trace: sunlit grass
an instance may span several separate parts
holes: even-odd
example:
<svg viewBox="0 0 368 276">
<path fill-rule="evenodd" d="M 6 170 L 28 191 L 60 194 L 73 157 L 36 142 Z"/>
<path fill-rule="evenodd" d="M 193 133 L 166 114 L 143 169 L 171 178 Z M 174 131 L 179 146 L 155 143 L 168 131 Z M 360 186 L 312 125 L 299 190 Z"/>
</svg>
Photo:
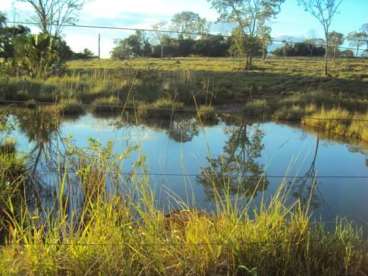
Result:
<svg viewBox="0 0 368 276">
<path fill-rule="evenodd" d="M 309 216 L 308 207 L 297 201 L 293 204 L 286 205 L 287 184 L 281 185 L 279 190 L 272 199 L 262 204 L 255 210 L 239 206 L 229 194 L 216 193 L 216 207 L 212 214 L 186 208 L 185 202 L 176 202 L 184 208 L 165 215 L 162 211 L 156 208 L 155 196 L 149 187 L 148 179 L 137 175 L 133 171 L 143 169 L 144 158 L 138 158 L 132 168 L 131 177 L 123 177 L 120 173 L 121 164 L 135 149 L 129 149 L 120 155 L 112 155 L 112 143 L 102 149 L 96 141 L 92 141 L 90 147 L 86 149 L 69 148 L 79 181 L 74 183 L 81 185 L 84 195 L 84 202 L 81 210 L 68 211 L 68 196 L 63 191 L 68 186 L 67 177 L 63 176 L 56 201 L 57 211 L 47 216 L 40 216 L 24 205 L 16 206 L 8 201 L 9 210 L 7 220 L 10 227 L 5 246 L 0 249 L 0 274 L 68 274 L 79 275 L 83 274 L 132 275 L 232 275 L 236 274 L 247 275 L 306 275 L 354 275 L 367 272 L 368 257 L 365 242 L 360 231 L 354 229 L 348 222 L 339 221 L 334 231 L 328 232 L 320 225 L 313 225 Z M 114 188 L 121 184 L 126 189 L 122 196 L 106 189 L 112 179 Z M 20 207 L 20 215 L 15 215 L 13 210 Z"/>
</svg>

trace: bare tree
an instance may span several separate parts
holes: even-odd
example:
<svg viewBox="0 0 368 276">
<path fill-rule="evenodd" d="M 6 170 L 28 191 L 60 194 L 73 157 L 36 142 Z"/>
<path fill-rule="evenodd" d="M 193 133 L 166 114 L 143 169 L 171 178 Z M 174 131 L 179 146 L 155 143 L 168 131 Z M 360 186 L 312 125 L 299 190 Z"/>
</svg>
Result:
<svg viewBox="0 0 368 276">
<path fill-rule="evenodd" d="M 85 0 L 17 0 L 20 2 L 28 3 L 33 9 L 35 13 L 35 17 L 42 32 L 47 33 L 54 36 L 59 36 L 61 33 L 65 24 L 74 24 L 78 19 L 78 14 L 85 2 Z"/>
<path fill-rule="evenodd" d="M 160 44 L 161 50 L 161 58 L 165 57 L 164 56 L 164 48 L 163 41 L 165 37 L 165 35 L 162 31 L 165 26 L 167 26 L 168 23 L 164 21 L 160 21 L 152 26 L 152 28 L 155 30 L 154 35 L 155 33 L 155 37 Z"/>
<path fill-rule="evenodd" d="M 324 73 L 327 77 L 328 73 L 328 60 L 329 38 L 329 33 L 332 22 L 334 17 L 338 11 L 338 9 L 341 4 L 343 0 L 298 0 L 299 4 L 304 7 L 305 11 L 309 12 L 312 16 L 316 18 L 323 27 L 325 38 L 325 48 L 326 52 L 325 53 Z"/>
<path fill-rule="evenodd" d="M 246 63 L 245 70 L 251 69 L 253 56 L 254 55 L 257 37 L 269 19 L 276 16 L 280 11 L 281 4 L 286 0 L 207 0 L 211 5 L 220 15 L 219 21 L 222 21 L 236 25 L 236 29 L 240 30 L 239 34 L 241 35 L 242 39 L 246 45 L 245 49 Z"/>
<path fill-rule="evenodd" d="M 361 31 L 366 34 L 366 39 L 367 37 L 366 42 L 366 49 L 368 52 L 368 23 L 364 24 L 363 24 L 361 28 Z"/>
<path fill-rule="evenodd" d="M 359 56 L 360 48 L 363 47 L 368 39 L 368 34 L 367 34 L 363 32 L 352 32 L 348 34 L 347 39 L 349 41 L 349 45 L 353 47 L 356 47 L 356 56 Z"/>
</svg>

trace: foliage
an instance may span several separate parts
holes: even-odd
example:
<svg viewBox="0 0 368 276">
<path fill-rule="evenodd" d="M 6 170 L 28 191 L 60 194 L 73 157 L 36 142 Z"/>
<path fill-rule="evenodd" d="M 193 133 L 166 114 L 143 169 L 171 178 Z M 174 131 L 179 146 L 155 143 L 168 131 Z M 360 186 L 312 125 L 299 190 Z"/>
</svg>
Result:
<svg viewBox="0 0 368 276">
<path fill-rule="evenodd" d="M 205 18 L 202 18 L 196 13 L 188 11 L 183 11 L 183 12 L 175 14 L 172 19 L 171 22 L 171 28 L 177 32 L 182 33 L 178 35 L 184 38 L 194 38 L 200 35 L 204 35 L 208 32 L 209 28 L 209 26 Z M 199 34 L 199 35 L 195 35 L 195 34 Z"/>
<path fill-rule="evenodd" d="M 30 35 L 24 36 L 18 39 L 16 43 L 15 54 L 15 58 L 16 66 L 23 72 L 31 77 L 36 78 L 46 77 L 58 72 L 61 68 L 62 62 L 58 49 L 59 44 L 57 39 L 46 34 L 39 34 L 37 35 Z"/>
<path fill-rule="evenodd" d="M 350 46 L 356 47 L 356 56 L 359 56 L 359 53 L 360 47 L 364 46 L 367 43 L 368 39 L 368 34 L 364 32 L 352 32 L 347 35 L 347 39 L 349 42 Z"/>
<path fill-rule="evenodd" d="M 341 33 L 336 32 L 334 31 L 335 32 L 331 32 L 328 34 L 328 38 L 330 46 L 329 51 L 329 55 L 334 57 L 333 58 L 335 59 L 339 52 L 339 51 L 338 47 L 342 45 L 344 42 L 344 35 Z"/>
<path fill-rule="evenodd" d="M 278 14 L 280 11 L 280 7 L 284 0 L 212 0 L 208 0 L 211 5 L 220 15 L 219 20 L 233 24 L 236 24 L 237 28 L 237 40 L 240 45 L 247 45 L 243 49 L 246 60 L 246 69 L 250 69 L 252 65 L 252 60 L 255 50 L 257 34 L 262 33 L 264 34 L 264 27 L 267 21 Z M 244 41 L 250 41 L 245 44 Z M 248 39 L 246 40 L 246 35 Z"/>
<path fill-rule="evenodd" d="M 134 57 L 149 56 L 151 53 L 151 47 L 148 41 L 143 32 L 139 31 L 138 31 L 133 35 L 132 35 L 125 39 L 116 41 L 116 45 L 111 54 L 112 54 L 112 58 L 117 59 L 125 59 L 130 57 Z"/>
<path fill-rule="evenodd" d="M 289 57 L 301 56 L 320 57 L 325 55 L 325 51 L 324 47 L 314 45 L 314 44 L 306 42 L 301 42 L 299 43 L 295 43 L 291 45 L 287 43 L 282 47 L 278 48 L 273 51 L 273 54 L 277 56 L 291 56 Z"/>
<path fill-rule="evenodd" d="M 327 77 L 328 73 L 328 61 L 329 37 L 330 29 L 333 19 L 337 12 L 343 0 L 298 0 L 298 3 L 304 7 L 305 11 L 310 13 L 314 17 L 318 20 L 321 25 L 322 25 L 325 36 L 325 50 L 326 48 L 325 56 L 324 73 Z"/>
</svg>

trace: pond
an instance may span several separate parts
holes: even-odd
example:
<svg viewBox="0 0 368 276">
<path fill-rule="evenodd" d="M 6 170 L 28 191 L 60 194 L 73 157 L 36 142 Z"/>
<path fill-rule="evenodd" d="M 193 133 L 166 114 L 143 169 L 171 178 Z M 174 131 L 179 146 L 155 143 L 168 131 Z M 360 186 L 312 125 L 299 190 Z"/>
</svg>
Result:
<svg viewBox="0 0 368 276">
<path fill-rule="evenodd" d="M 113 152 L 121 153 L 129 146 L 138 145 L 138 149 L 125 164 L 124 171 L 128 172 L 140 153 L 146 157 L 145 167 L 151 186 L 155 192 L 157 205 L 165 210 L 171 207 L 173 198 L 181 199 L 191 207 L 209 210 L 214 208 L 214 199 L 213 184 L 219 179 L 226 179 L 226 187 L 221 185 L 215 188 L 246 198 L 254 196 L 259 199 L 273 194 L 281 184 L 290 184 L 290 197 L 305 200 L 311 199 L 311 207 L 313 218 L 322 219 L 326 224 L 335 223 L 337 217 L 346 218 L 358 225 L 364 226 L 368 220 L 367 200 L 368 196 L 368 151 L 365 145 L 327 139 L 321 134 L 309 132 L 298 127 L 271 122 L 254 123 L 242 118 L 238 120 L 222 120 L 211 125 L 204 125 L 189 116 L 178 117 L 169 122 L 153 120 L 151 122 L 133 123 L 117 118 L 105 118 L 87 114 L 75 119 L 63 119 L 59 122 L 49 116 L 38 117 L 31 112 L 14 114 L 10 120 L 14 125 L 14 129 L 7 134 L 16 140 L 18 150 L 26 155 L 44 155 L 41 159 L 57 159 L 56 148 L 62 147 L 63 138 L 67 138 L 78 147 L 86 147 L 91 137 L 105 146 L 109 141 L 113 141 Z M 48 181 L 52 173 L 40 165 L 38 169 L 47 184 L 52 186 L 53 181 Z"/>
</svg>

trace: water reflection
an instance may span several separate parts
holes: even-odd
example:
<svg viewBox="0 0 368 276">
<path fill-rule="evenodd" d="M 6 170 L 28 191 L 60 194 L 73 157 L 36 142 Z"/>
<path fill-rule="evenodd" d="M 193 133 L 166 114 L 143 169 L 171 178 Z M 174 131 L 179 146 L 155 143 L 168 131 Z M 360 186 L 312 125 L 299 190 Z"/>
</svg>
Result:
<svg viewBox="0 0 368 276">
<path fill-rule="evenodd" d="M 317 171 L 316 167 L 319 149 L 320 143 L 320 139 L 317 135 L 312 160 L 309 167 L 305 172 L 304 175 L 302 175 L 293 180 L 291 184 L 293 197 L 301 203 L 301 207 L 309 211 L 317 209 L 320 205 L 320 199 L 318 195 L 318 178 Z"/>
<path fill-rule="evenodd" d="M 252 126 L 247 124 L 246 122 L 242 122 L 240 126 L 228 126 L 225 131 L 229 137 L 220 155 L 214 158 L 208 157 L 208 166 L 203 168 L 199 180 L 204 185 L 206 193 L 211 197 L 215 196 L 213 192 L 223 194 L 229 192 L 233 194 L 243 195 L 247 197 L 254 196 L 260 191 L 264 191 L 268 185 L 268 181 L 264 176 L 264 168 L 257 159 L 261 156 L 264 146 L 262 142 L 264 135 L 263 131 L 256 125 Z"/>
<path fill-rule="evenodd" d="M 209 209 L 216 193 L 220 194 L 229 193 L 233 196 L 240 195 L 243 199 L 255 196 L 272 195 L 280 185 L 282 178 L 272 178 L 272 175 L 297 175 L 296 179 L 289 179 L 288 187 L 292 200 L 298 200 L 321 217 L 333 220 L 336 216 L 357 217 L 361 221 L 368 221 L 366 202 L 368 195 L 367 179 L 317 178 L 324 175 L 342 175 L 361 176 L 368 175 L 367 148 L 361 145 L 339 141 L 332 141 L 294 127 L 272 123 L 263 123 L 255 124 L 245 120 L 222 122 L 214 126 L 200 126 L 194 117 L 186 116 L 176 116 L 170 121 L 147 120 L 137 123 L 116 118 L 97 118 L 88 114 L 74 121 L 62 119 L 54 110 L 45 108 L 14 113 L 15 130 L 12 134 L 17 141 L 19 150 L 27 154 L 29 172 L 33 177 L 28 186 L 29 190 L 28 197 L 33 198 L 38 202 L 43 202 L 45 206 L 53 206 L 66 159 L 65 137 L 72 135 L 76 148 L 88 148 L 88 139 L 93 138 L 104 146 L 114 139 L 113 152 L 118 154 L 124 152 L 131 144 L 140 144 L 143 155 L 147 156 L 147 168 L 149 172 L 163 174 L 150 177 L 150 183 L 158 194 L 163 190 L 172 192 L 179 198 L 191 201 L 190 193 L 195 195 L 195 207 Z M 66 191 L 74 201 L 70 203 L 72 209 L 83 204 L 83 195 L 92 192 L 80 184 L 87 182 L 74 176 L 67 179 Z M 122 169 L 128 173 L 137 156 L 133 154 L 134 158 L 128 160 Z M 303 156 L 302 160 L 295 162 L 293 171 L 288 171 L 291 160 L 298 155 Z M 158 201 L 162 201 L 163 207 L 171 198 L 161 193 Z M 189 177 L 179 176 L 186 173 Z M 91 158 L 84 160 L 87 164 Z M 164 173 L 173 174 L 167 177 Z"/>
</svg>

